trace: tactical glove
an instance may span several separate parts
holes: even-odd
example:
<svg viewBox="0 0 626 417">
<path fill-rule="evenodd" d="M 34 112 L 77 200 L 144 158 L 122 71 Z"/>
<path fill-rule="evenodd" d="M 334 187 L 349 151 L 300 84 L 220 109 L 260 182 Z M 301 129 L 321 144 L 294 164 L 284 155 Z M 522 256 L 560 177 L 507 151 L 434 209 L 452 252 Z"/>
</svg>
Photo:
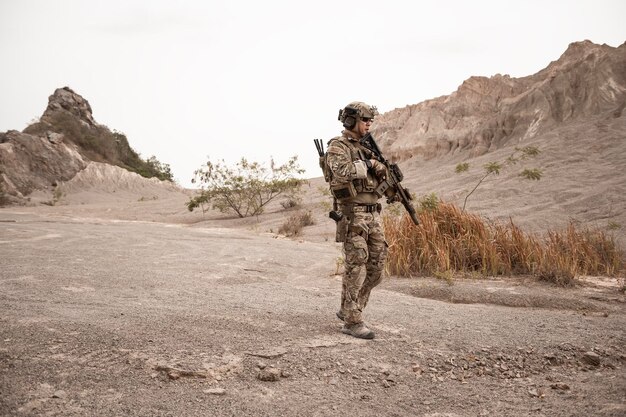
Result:
<svg viewBox="0 0 626 417">
<path fill-rule="evenodd" d="M 378 179 L 385 179 L 387 174 L 387 170 L 386 166 L 382 163 L 375 159 L 365 160 L 367 166 L 374 174 Z"/>
</svg>

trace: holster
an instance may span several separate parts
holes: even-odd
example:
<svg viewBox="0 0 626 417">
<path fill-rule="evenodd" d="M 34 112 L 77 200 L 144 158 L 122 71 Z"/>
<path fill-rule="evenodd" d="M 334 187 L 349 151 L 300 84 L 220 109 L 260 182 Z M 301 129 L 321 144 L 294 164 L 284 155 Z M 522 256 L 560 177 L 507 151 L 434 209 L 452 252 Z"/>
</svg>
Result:
<svg viewBox="0 0 626 417">
<path fill-rule="evenodd" d="M 345 242 L 347 235 L 349 223 L 349 217 L 345 215 L 344 214 L 340 220 L 336 222 L 336 242 L 340 242 L 341 243 Z"/>
</svg>

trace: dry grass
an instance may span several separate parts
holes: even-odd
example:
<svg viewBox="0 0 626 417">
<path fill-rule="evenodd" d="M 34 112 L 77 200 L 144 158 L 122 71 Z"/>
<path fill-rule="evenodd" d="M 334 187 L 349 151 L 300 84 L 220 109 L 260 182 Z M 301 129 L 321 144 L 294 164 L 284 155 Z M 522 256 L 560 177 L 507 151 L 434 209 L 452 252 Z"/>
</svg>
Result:
<svg viewBox="0 0 626 417">
<path fill-rule="evenodd" d="M 505 224 L 493 224 L 476 215 L 465 212 L 453 204 L 439 202 L 436 207 L 421 211 L 419 215 L 420 225 L 416 227 L 406 215 L 400 216 L 386 215 L 383 220 L 387 239 L 390 246 L 387 268 L 391 274 L 403 276 L 424 275 L 436 276 L 451 273 L 472 274 L 479 273 L 485 276 L 510 275 L 534 275 L 541 279 L 564 285 L 571 285 L 576 277 L 582 275 L 616 276 L 623 273 L 625 262 L 624 253 L 617 247 L 613 238 L 602 231 L 586 229 L 578 230 L 572 223 L 563 231 L 549 231 L 544 238 L 522 232 L 512 221 Z"/>
</svg>

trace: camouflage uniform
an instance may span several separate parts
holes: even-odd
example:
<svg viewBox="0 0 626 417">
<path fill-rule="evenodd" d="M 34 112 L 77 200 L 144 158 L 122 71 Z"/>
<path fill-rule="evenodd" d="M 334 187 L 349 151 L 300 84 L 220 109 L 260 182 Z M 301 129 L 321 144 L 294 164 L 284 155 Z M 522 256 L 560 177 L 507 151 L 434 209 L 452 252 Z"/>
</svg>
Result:
<svg viewBox="0 0 626 417">
<path fill-rule="evenodd" d="M 338 199 L 338 209 L 346 218 L 344 226 L 341 221 L 337 227 L 346 227 L 343 248 L 345 266 L 342 287 L 340 318 L 344 319 L 347 326 L 363 322 L 362 313 L 368 302 L 371 290 L 382 281 L 384 265 L 387 253 L 387 247 L 380 219 L 381 205 L 377 203 L 380 197 L 374 191 L 379 184 L 379 180 L 359 162 L 372 158 L 371 151 L 360 145 L 358 136 L 352 130 L 345 130 L 340 137 L 334 138 L 329 142 L 326 162 L 332 174 L 330 184 L 333 195 L 343 197 Z M 345 191 L 349 187 L 352 191 Z M 364 268 L 366 274 L 362 274 Z"/>
</svg>

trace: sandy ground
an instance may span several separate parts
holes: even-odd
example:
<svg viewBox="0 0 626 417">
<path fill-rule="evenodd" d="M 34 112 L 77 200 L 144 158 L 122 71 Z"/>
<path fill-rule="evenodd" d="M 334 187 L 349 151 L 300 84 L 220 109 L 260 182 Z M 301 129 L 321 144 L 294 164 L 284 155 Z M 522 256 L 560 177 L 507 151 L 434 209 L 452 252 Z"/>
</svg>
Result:
<svg viewBox="0 0 626 417">
<path fill-rule="evenodd" d="M 437 279 L 388 277 L 374 292 L 365 317 L 378 336 L 370 342 L 343 335 L 336 315 L 341 285 L 337 264 L 341 249 L 332 240 L 332 225 L 319 207 L 322 197 L 308 198 L 302 208 L 314 211 L 317 222 L 300 237 L 289 240 L 274 233 L 289 214 L 275 206 L 258 218 L 241 220 L 216 213 L 189 213 L 185 208 L 186 192 L 145 185 L 107 190 L 68 186 L 58 206 L 0 208 L 0 415 L 117 416 L 239 416 L 243 415 L 292 416 L 626 416 L 626 302 L 616 280 L 586 277 L 576 289 L 561 289 L 526 278 L 493 280 L 460 280 L 449 283 Z M 323 184 L 313 181 L 310 191 Z"/>
</svg>

